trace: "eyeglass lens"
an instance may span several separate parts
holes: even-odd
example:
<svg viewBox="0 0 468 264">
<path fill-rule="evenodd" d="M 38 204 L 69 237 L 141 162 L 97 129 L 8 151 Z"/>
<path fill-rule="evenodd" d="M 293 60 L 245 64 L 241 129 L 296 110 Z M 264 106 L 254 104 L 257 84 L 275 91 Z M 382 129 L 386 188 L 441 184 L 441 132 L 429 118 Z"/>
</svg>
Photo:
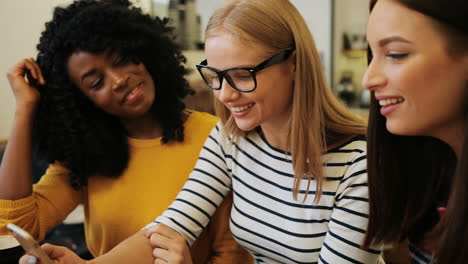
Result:
<svg viewBox="0 0 468 264">
<path fill-rule="evenodd" d="M 255 88 L 255 80 L 253 74 L 249 70 L 245 69 L 231 69 L 224 73 L 225 78 L 231 86 L 235 86 L 235 88 L 239 90 L 246 91 L 251 90 Z M 214 89 L 221 88 L 220 77 L 218 73 L 208 68 L 201 68 L 200 71 L 203 78 L 210 87 Z"/>
</svg>

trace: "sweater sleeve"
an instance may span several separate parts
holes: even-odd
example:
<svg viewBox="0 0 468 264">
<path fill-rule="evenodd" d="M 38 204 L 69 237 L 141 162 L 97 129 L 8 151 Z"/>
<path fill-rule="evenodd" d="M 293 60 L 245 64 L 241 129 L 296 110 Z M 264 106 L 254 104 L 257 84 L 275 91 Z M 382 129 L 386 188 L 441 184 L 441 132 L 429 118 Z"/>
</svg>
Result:
<svg viewBox="0 0 468 264">
<path fill-rule="evenodd" d="M 45 174 L 38 183 L 33 185 L 33 191 L 32 195 L 18 200 L 0 200 L 0 235 L 10 234 L 6 228 L 6 223 L 13 223 L 23 228 L 39 241 L 43 240 L 47 231 L 65 219 L 68 214 L 82 201 L 82 191 L 77 191 L 72 189 L 68 182 L 68 170 L 57 162 L 50 165 Z"/>
<path fill-rule="evenodd" d="M 191 246 L 209 222 L 214 213 L 231 189 L 232 182 L 226 159 L 227 155 L 223 147 L 222 141 L 226 140 L 221 133 L 219 122 L 212 131 L 206 141 L 202 149 L 198 160 L 188 180 L 179 194 L 170 206 L 160 217 L 156 218 L 155 223 L 162 223 L 170 227 L 180 233 L 187 241 Z"/>
<path fill-rule="evenodd" d="M 368 223 L 368 210 L 369 212 L 368 199 L 367 172 L 366 167 L 366 156 L 365 152 L 358 155 L 352 160 L 342 179 L 337 191 L 335 199 L 335 203 L 329 224 L 329 229 L 326 235 L 319 257 L 319 263 L 379 263 L 381 248 L 375 246 L 368 249 L 362 249 L 360 245 L 363 243 Z"/>
<path fill-rule="evenodd" d="M 193 263 L 218 264 L 230 263 L 231 264 L 240 264 L 253 263 L 253 259 L 251 255 L 235 241 L 230 231 L 229 224 L 230 215 L 233 199 L 232 191 L 226 197 L 214 214 L 210 222 L 203 232 L 190 249 L 192 253 L 192 259 Z"/>
</svg>

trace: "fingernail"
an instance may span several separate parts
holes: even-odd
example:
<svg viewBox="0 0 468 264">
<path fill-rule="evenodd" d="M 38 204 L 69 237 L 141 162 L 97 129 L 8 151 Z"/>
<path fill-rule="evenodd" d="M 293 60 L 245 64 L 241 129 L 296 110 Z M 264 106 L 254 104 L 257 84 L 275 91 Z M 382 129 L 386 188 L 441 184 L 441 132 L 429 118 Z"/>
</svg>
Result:
<svg viewBox="0 0 468 264">
<path fill-rule="evenodd" d="M 28 264 L 36 264 L 37 260 L 35 257 L 31 257 L 28 262 Z"/>
</svg>

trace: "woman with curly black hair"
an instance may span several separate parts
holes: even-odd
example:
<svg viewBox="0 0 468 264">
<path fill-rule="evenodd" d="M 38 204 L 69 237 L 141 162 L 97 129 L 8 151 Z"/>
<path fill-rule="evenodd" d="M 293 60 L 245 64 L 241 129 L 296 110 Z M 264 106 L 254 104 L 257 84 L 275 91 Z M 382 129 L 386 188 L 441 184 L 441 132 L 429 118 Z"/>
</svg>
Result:
<svg viewBox="0 0 468 264">
<path fill-rule="evenodd" d="M 85 207 L 86 236 L 88 247 L 95 256 L 101 255 L 142 228 L 168 206 L 182 186 L 194 165 L 204 141 L 216 122 L 216 118 L 207 114 L 186 110 L 182 99 L 190 92 L 184 76 L 187 72 L 183 65 L 185 59 L 173 41 L 167 21 L 144 14 L 125 0 L 80 0 L 64 8 L 56 7 L 52 21 L 47 23 L 38 45 L 37 64 L 34 59 L 23 59 L 8 72 L 7 76 L 16 98 L 16 110 L 13 128 L 0 170 L 0 234 L 6 234 L 6 222 L 13 222 L 29 231 L 36 239 L 42 240 L 46 232 L 61 221 L 81 202 Z M 209 261 L 232 262 L 243 254 L 228 232 L 228 215 L 220 210 L 219 217 L 205 244 L 194 248 L 198 251 L 195 259 L 205 263 L 211 253 L 218 255 Z M 45 159 L 51 164 L 39 183 L 34 185 L 30 182 L 32 153 L 39 158 Z M 141 245 L 137 257 L 153 261 L 148 240 L 139 232 L 134 245 Z M 212 245 L 213 252 L 200 250 Z M 225 206 L 229 210 L 229 201 Z"/>
</svg>

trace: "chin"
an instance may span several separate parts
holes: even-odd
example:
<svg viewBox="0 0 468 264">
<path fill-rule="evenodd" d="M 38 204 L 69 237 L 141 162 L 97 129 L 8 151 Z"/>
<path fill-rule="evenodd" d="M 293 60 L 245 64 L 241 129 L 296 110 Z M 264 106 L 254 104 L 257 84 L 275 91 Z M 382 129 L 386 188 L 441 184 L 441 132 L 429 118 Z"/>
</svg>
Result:
<svg viewBox="0 0 468 264">
<path fill-rule="evenodd" d="M 251 123 L 252 122 L 238 121 L 236 118 L 235 122 L 238 128 L 243 131 L 247 132 L 252 130 L 256 128 L 258 125 Z"/>
<path fill-rule="evenodd" d="M 417 133 L 419 132 L 414 130 L 416 129 L 411 129 L 411 127 L 407 125 L 401 123 L 399 124 L 392 124 L 392 123 L 387 121 L 386 127 L 387 129 L 391 134 L 403 136 L 416 136 L 421 135 L 421 133 Z"/>
</svg>

